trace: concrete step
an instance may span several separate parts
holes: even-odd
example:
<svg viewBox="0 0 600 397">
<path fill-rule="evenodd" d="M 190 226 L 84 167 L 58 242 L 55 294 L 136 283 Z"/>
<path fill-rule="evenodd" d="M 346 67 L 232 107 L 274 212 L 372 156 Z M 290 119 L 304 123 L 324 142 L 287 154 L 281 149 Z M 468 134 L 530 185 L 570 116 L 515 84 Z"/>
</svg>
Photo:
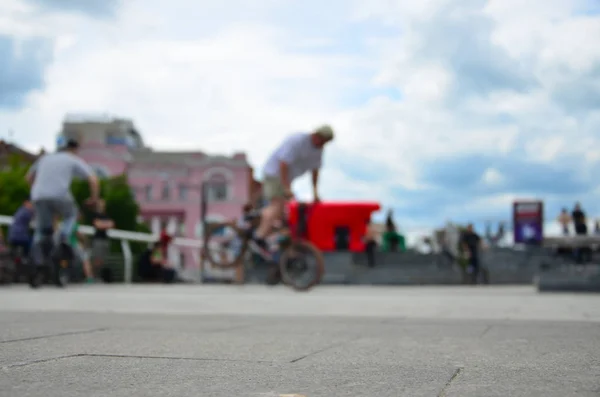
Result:
<svg viewBox="0 0 600 397">
<path fill-rule="evenodd" d="M 600 293 L 600 264 L 589 264 L 584 266 L 566 265 L 540 270 L 534 279 L 535 284 L 540 292 L 589 292 Z"/>
</svg>

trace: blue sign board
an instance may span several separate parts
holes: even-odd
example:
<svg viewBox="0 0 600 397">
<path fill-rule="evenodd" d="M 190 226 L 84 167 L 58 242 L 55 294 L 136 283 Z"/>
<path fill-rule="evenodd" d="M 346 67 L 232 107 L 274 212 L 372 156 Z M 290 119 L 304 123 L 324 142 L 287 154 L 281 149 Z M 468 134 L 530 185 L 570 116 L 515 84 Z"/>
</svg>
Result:
<svg viewBox="0 0 600 397">
<path fill-rule="evenodd" d="M 513 203 L 513 224 L 514 242 L 524 244 L 541 244 L 543 240 L 543 201 L 517 201 Z"/>
</svg>

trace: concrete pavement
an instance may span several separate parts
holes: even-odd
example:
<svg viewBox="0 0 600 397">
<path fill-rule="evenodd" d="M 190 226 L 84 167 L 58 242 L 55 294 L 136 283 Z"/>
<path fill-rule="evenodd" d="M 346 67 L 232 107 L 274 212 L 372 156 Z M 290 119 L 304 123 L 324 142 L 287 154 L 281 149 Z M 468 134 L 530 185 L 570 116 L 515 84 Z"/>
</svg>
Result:
<svg viewBox="0 0 600 397">
<path fill-rule="evenodd" d="M 600 396 L 600 295 L 539 294 L 531 287 L 319 287 L 308 293 L 295 293 L 283 287 L 241 286 L 73 286 L 63 292 L 50 287 L 35 291 L 22 287 L 0 288 L 0 396 L 62 396 L 279 396 L 283 395 L 372 397 L 423 396 Z"/>
</svg>

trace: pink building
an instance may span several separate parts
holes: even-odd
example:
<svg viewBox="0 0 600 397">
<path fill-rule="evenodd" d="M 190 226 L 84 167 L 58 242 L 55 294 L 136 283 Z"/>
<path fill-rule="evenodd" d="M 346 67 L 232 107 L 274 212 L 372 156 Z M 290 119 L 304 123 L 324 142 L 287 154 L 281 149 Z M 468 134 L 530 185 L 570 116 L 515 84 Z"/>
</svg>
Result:
<svg viewBox="0 0 600 397">
<path fill-rule="evenodd" d="M 146 147 L 140 134 L 129 120 L 101 117 L 67 117 L 58 138 L 58 145 L 67 138 L 76 138 L 81 145 L 80 156 L 93 166 L 100 177 L 106 177 L 126 173 L 141 209 L 141 220 L 148 224 L 152 231 L 157 235 L 164 226 L 173 235 L 191 238 L 198 238 L 202 236 L 200 217 L 201 187 L 203 183 L 210 182 L 206 187 L 209 200 L 207 207 L 207 219 L 216 221 L 240 217 L 242 206 L 248 202 L 252 179 L 252 170 L 247 161 L 244 153 L 237 153 L 230 157 L 219 155 L 210 155 L 200 151 L 178 152 L 166 152 L 154 151 Z M 198 254 L 191 252 L 177 252 L 175 262 L 198 265 Z"/>
</svg>

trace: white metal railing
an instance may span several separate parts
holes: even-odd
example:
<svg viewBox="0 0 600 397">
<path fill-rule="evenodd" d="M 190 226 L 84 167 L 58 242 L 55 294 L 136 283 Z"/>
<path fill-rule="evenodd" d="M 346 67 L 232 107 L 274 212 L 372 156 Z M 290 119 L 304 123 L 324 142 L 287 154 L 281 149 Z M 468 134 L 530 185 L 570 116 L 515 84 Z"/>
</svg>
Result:
<svg viewBox="0 0 600 397">
<path fill-rule="evenodd" d="M 159 235 L 120 230 L 116 229 L 112 229 L 108 231 L 109 238 L 120 240 L 124 259 L 124 283 L 131 283 L 133 275 L 133 256 L 129 242 L 132 241 L 147 243 L 153 243 L 159 240 Z M 181 238 L 173 238 L 172 245 L 180 247 L 193 248 L 197 255 L 203 245 L 202 241 L 197 239 Z M 86 235 L 92 235 L 95 230 L 92 226 L 80 225 L 78 231 Z M 0 215 L 0 225 L 10 225 L 13 219 L 11 216 Z"/>
</svg>

